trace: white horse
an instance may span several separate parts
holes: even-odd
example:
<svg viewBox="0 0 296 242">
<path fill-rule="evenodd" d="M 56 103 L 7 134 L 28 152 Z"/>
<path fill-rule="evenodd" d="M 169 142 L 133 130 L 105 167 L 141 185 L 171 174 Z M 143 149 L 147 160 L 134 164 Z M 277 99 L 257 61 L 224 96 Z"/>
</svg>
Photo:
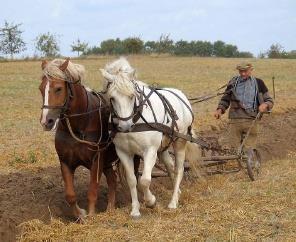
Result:
<svg viewBox="0 0 296 242">
<path fill-rule="evenodd" d="M 134 166 L 133 159 L 134 155 L 138 155 L 142 157 L 144 164 L 143 172 L 141 177 L 139 183 L 143 190 L 145 203 L 147 207 L 155 207 L 156 199 L 150 190 L 151 176 L 152 170 L 155 164 L 157 156 L 165 165 L 170 175 L 174 182 L 174 188 L 172 198 L 167 208 L 175 209 L 178 205 L 179 195 L 180 191 L 179 187 L 183 176 L 184 168 L 185 152 L 190 151 L 190 156 L 186 156 L 186 159 L 194 159 L 199 153 L 193 154 L 199 151 L 197 145 L 190 143 L 183 139 L 178 138 L 173 140 L 172 144 L 175 155 L 175 165 L 167 149 L 163 151 L 162 148 L 170 144 L 171 139 L 161 132 L 155 130 L 140 132 L 130 132 L 136 124 L 148 122 L 149 123 L 155 123 L 154 115 L 158 122 L 171 127 L 173 120 L 166 110 L 159 96 L 154 92 L 151 95 L 151 90 L 145 83 L 135 80 L 135 71 L 130 65 L 126 59 L 121 58 L 109 64 L 101 71 L 104 78 L 103 89 L 115 115 L 112 121 L 116 124 L 118 132 L 113 140 L 116 147 L 116 151 L 125 169 L 127 181 L 130 189 L 132 201 L 132 206 L 131 217 L 140 217 L 140 206 L 137 194 L 137 181 L 134 172 Z M 175 111 L 178 118 L 176 121 L 179 133 L 188 134 L 193 121 L 193 117 L 190 104 L 187 98 L 180 90 L 169 88 L 165 88 L 157 91 L 161 94 L 168 100 Z M 140 105 L 139 94 L 139 89 L 146 95 L 150 95 L 149 99 L 152 109 L 146 100 L 141 111 L 141 116 L 136 122 L 134 118 L 137 114 L 134 108 Z M 180 100 L 183 99 L 187 106 Z"/>
</svg>

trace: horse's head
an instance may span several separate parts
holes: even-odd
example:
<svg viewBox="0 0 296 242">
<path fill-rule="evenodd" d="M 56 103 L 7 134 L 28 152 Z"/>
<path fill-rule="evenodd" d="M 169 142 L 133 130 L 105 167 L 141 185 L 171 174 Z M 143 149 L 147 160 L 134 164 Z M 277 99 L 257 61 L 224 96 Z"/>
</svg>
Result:
<svg viewBox="0 0 296 242">
<path fill-rule="evenodd" d="M 136 91 L 134 79 L 135 79 L 135 71 L 124 58 L 120 58 L 120 59 L 106 66 L 106 68 L 100 70 L 104 78 L 103 88 L 110 102 L 113 117 L 114 117 L 113 121 L 117 126 L 118 130 L 123 131 L 129 131 L 134 123 L 133 122 L 133 118 L 135 114 Z"/>
<path fill-rule="evenodd" d="M 50 62 L 43 61 L 41 66 L 43 73 L 42 80 L 39 88 L 41 92 L 43 99 L 42 111 L 40 119 L 41 124 L 46 131 L 52 130 L 56 128 L 57 124 L 62 113 L 66 112 L 68 108 L 71 95 L 71 83 L 76 83 L 80 81 L 83 77 L 84 73 L 84 67 L 80 65 L 71 63 L 68 57 L 66 60 L 56 59 Z"/>
</svg>

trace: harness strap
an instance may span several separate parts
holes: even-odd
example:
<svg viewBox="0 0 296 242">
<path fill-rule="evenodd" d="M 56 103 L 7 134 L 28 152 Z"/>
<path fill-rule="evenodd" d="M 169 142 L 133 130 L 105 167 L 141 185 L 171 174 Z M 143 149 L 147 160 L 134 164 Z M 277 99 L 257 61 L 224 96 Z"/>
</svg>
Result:
<svg viewBox="0 0 296 242">
<path fill-rule="evenodd" d="M 162 102 L 165 109 L 170 116 L 172 120 L 172 124 L 171 128 L 173 131 L 175 127 L 178 131 L 179 130 L 178 127 L 176 120 L 178 120 L 179 119 L 174 109 L 171 104 L 166 97 L 159 92 L 155 89 L 153 89 L 156 94 L 158 95 Z"/>
<path fill-rule="evenodd" d="M 188 104 L 177 94 L 170 90 L 166 89 L 160 89 L 158 90 L 163 90 L 169 92 L 174 95 L 181 101 L 182 101 L 182 102 L 187 108 L 190 112 L 192 116 L 192 124 L 194 120 L 194 115 L 192 110 Z"/>
<path fill-rule="evenodd" d="M 200 138 L 198 137 L 194 138 L 191 134 L 183 134 L 177 131 L 173 130 L 168 126 L 160 123 L 150 123 L 146 122 L 148 123 L 141 123 L 133 125 L 130 131 L 123 132 L 119 131 L 116 130 L 116 132 L 126 133 L 133 132 L 155 131 L 161 132 L 166 135 L 172 138 L 180 138 L 190 142 L 198 144 L 203 148 L 208 149 L 212 148 L 210 145 Z M 113 127 L 111 123 L 108 129 L 114 131 L 114 125 Z"/>
</svg>

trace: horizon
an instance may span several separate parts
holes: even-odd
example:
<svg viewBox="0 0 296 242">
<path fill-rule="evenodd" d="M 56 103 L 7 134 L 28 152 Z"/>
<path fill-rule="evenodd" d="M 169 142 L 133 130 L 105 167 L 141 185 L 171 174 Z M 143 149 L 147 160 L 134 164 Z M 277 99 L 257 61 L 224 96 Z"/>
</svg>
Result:
<svg viewBox="0 0 296 242">
<path fill-rule="evenodd" d="M 81 0 L 69 1 L 56 0 L 49 2 L 45 2 L 38 0 L 30 0 L 22 2 L 14 0 L 7 2 L 1 0 L 1 4 L 5 10 L 0 17 L 0 26 L 4 26 L 4 21 L 23 24 L 20 29 L 24 31 L 22 35 L 27 45 L 27 50 L 17 55 L 18 57 L 35 55 L 34 39 L 40 34 L 48 32 L 59 35 L 60 55 L 73 57 L 77 54 L 71 51 L 70 45 L 78 38 L 82 41 L 88 43 L 90 47 L 99 45 L 101 41 L 112 38 L 140 37 L 143 41 L 159 39 L 161 34 L 170 34 L 170 38 L 176 41 L 183 39 L 189 41 L 193 40 L 214 41 L 221 40 L 228 44 L 236 45 L 240 51 L 249 51 L 256 56 L 260 53 L 268 50 L 271 45 L 278 43 L 287 51 L 295 50 L 296 31 L 293 31 L 296 23 L 296 1 L 290 0 L 284 0 L 280 2 L 263 0 L 259 2 L 250 0 L 246 5 L 245 1 L 223 0 L 212 0 L 207 2 L 188 0 L 182 2 L 176 1 L 164 1 L 158 2 L 154 0 L 149 1 L 123 0 Z"/>
</svg>

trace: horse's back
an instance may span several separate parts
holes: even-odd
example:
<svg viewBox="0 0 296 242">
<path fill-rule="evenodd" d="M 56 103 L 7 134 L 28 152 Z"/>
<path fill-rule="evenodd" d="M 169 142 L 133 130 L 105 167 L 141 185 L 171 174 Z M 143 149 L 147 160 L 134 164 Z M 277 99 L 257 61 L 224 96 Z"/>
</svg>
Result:
<svg viewBox="0 0 296 242">
<path fill-rule="evenodd" d="M 170 103 L 174 109 L 178 117 L 177 121 L 178 125 L 187 126 L 191 125 L 193 121 L 192 112 L 192 108 L 190 103 L 188 99 L 184 93 L 181 90 L 173 88 L 164 88 L 160 90 L 159 91 Z"/>
</svg>

